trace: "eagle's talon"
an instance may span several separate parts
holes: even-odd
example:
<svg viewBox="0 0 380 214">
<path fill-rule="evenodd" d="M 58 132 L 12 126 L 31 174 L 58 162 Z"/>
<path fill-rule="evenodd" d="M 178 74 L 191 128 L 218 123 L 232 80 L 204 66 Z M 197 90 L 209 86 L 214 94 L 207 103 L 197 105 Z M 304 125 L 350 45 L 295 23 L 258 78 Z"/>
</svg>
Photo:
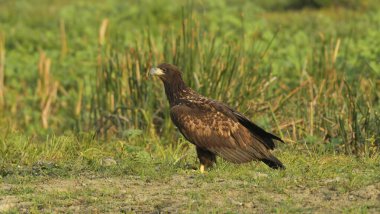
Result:
<svg viewBox="0 0 380 214">
<path fill-rule="evenodd" d="M 200 166 L 200 173 L 202 173 L 203 174 L 205 170 L 205 167 L 202 163 Z"/>
</svg>

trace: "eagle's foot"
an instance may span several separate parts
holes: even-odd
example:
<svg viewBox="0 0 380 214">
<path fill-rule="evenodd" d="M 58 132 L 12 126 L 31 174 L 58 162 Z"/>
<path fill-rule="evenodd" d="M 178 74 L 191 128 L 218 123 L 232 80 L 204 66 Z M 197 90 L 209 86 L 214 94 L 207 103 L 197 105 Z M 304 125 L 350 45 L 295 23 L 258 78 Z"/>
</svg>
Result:
<svg viewBox="0 0 380 214">
<path fill-rule="evenodd" d="M 200 167 L 200 173 L 202 173 L 203 174 L 205 170 L 205 165 L 201 164 Z"/>
</svg>

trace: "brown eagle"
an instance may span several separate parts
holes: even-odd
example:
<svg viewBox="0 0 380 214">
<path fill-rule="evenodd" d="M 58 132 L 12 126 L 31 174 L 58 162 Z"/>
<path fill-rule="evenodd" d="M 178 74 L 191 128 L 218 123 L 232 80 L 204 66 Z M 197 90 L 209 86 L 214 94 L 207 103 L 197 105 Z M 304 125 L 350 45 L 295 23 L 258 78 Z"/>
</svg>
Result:
<svg viewBox="0 0 380 214">
<path fill-rule="evenodd" d="M 170 64 L 164 63 L 150 70 L 151 75 L 156 75 L 161 79 L 164 85 L 166 95 L 169 101 L 170 107 L 170 115 L 173 122 L 188 141 L 195 145 L 198 157 L 200 161 L 200 171 L 203 172 L 206 167 L 211 167 L 216 161 L 216 155 L 217 155 L 228 161 L 235 163 L 245 163 L 254 160 L 263 162 L 270 167 L 276 169 L 285 169 L 284 165 L 269 151 L 275 148 L 274 140 L 282 141 L 279 137 L 267 132 L 252 122 L 245 116 L 224 104 L 220 102 L 204 97 L 185 85 L 178 67 Z"/>
</svg>

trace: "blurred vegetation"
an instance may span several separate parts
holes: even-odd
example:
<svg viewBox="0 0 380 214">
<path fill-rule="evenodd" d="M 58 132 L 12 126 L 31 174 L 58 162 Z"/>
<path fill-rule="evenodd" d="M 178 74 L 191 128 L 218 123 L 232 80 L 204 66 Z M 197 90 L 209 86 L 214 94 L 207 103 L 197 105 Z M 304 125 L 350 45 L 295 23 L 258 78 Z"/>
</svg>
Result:
<svg viewBox="0 0 380 214">
<path fill-rule="evenodd" d="M 153 1 L 149 0 L 135 1 L 108 0 L 6 1 L 2 0 L 0 8 L 0 135 L 5 139 L 9 133 L 17 132 L 32 136 L 56 135 L 85 132 L 96 132 L 107 139 L 115 137 L 125 139 L 143 135 L 152 141 L 160 139 L 163 145 L 168 146 L 179 138 L 168 116 L 168 105 L 160 82 L 148 77 L 147 72 L 150 67 L 164 61 L 176 64 L 183 69 L 186 82 L 202 94 L 222 101 L 244 113 L 265 128 L 282 136 L 288 143 L 310 147 L 329 152 L 342 152 L 359 155 L 374 155 L 379 148 L 380 121 L 379 117 L 380 51 L 380 4 L 376 1 L 324 1 L 320 0 L 298 1 L 294 0 L 280 1 Z M 145 140 L 140 145 L 147 145 Z"/>
<path fill-rule="evenodd" d="M 368 6 L 375 1 L 367 0 L 316 0 L 291 0 L 287 1 L 281 1 L 281 3 L 277 5 L 277 9 L 279 5 L 283 9 L 294 9 L 311 8 L 315 8 L 336 7 L 340 7 L 352 9 L 368 9 Z"/>
</svg>

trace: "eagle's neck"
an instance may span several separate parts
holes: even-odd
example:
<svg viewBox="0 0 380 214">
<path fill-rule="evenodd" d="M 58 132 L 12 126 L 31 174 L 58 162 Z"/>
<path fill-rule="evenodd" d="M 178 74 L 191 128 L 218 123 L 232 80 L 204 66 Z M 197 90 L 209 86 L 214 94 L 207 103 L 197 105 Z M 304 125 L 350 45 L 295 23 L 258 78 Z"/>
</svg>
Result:
<svg viewBox="0 0 380 214">
<path fill-rule="evenodd" d="M 175 105 L 179 104 L 180 100 L 188 90 L 189 89 L 185 84 L 182 79 L 177 79 L 177 80 L 170 83 L 171 84 L 164 82 L 165 92 L 168 99 L 171 107 Z"/>
</svg>

